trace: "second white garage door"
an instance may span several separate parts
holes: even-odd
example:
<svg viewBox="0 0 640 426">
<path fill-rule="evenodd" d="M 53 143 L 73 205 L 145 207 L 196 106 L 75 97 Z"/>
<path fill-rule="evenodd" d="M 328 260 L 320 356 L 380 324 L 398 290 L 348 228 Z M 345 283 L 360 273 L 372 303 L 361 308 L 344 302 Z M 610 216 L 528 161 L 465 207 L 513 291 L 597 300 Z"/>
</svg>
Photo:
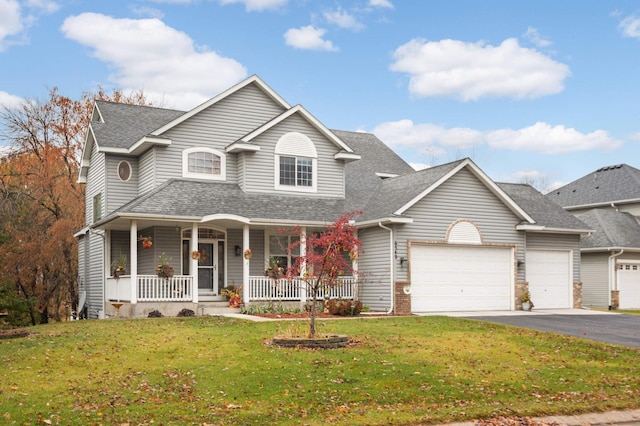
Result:
<svg viewBox="0 0 640 426">
<path fill-rule="evenodd" d="M 619 291 L 619 308 L 623 309 L 640 308 L 640 265 L 633 263 L 625 263 L 621 262 L 617 266 L 617 275 Z"/>
<path fill-rule="evenodd" d="M 514 270 L 514 265 L 513 249 L 500 247 L 437 245 L 411 245 L 411 303 L 413 312 L 466 311 L 497 310 L 512 310 Z"/>
<path fill-rule="evenodd" d="M 536 309 L 547 309 L 572 308 L 571 297 L 572 279 L 571 272 L 570 251 L 559 251 L 529 250 L 526 256 L 526 279 L 529 283 L 529 287 L 532 301 Z"/>
</svg>

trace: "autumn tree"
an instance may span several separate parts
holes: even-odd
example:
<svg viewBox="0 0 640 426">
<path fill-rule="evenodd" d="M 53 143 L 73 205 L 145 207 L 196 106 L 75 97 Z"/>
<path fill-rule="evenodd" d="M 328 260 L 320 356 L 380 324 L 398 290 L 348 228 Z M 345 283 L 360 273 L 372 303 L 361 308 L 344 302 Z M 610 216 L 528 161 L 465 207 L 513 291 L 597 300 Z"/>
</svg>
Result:
<svg viewBox="0 0 640 426">
<path fill-rule="evenodd" d="M 0 140 L 9 141 L 10 148 L 0 159 L 0 252 L 0 282 L 9 283 L 18 296 L 34 303 L 28 303 L 31 324 L 46 323 L 50 317 L 59 320 L 66 316 L 70 306 L 77 298 L 77 243 L 72 234 L 84 224 L 84 189 L 77 181 L 81 152 L 94 98 L 147 105 L 142 91 L 126 97 L 119 90 L 108 96 L 100 87 L 96 94 L 86 93 L 78 101 L 62 95 L 54 88 L 49 91 L 48 100 L 26 100 L 18 108 L 0 110 Z"/>
<path fill-rule="evenodd" d="M 307 287 L 307 294 L 311 296 L 310 320 L 308 337 L 312 338 L 316 335 L 315 321 L 318 295 L 323 291 L 331 288 L 339 284 L 341 279 L 345 275 L 354 275 L 358 272 L 353 269 L 353 263 L 357 260 L 359 251 L 362 245 L 355 235 L 356 228 L 352 220 L 362 212 L 352 212 L 344 215 L 333 223 L 329 224 L 325 231 L 304 236 L 298 227 L 294 229 L 294 234 L 301 237 L 287 248 L 291 254 L 304 244 L 305 250 L 301 250 L 301 254 L 287 271 L 287 276 L 291 279 L 300 275 Z"/>
</svg>

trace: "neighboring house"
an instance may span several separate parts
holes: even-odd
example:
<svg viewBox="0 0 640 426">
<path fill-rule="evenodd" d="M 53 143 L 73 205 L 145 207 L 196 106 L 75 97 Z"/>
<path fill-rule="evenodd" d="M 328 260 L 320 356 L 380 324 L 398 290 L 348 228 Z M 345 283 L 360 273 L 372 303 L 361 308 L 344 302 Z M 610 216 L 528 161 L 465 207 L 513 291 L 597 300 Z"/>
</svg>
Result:
<svg viewBox="0 0 640 426">
<path fill-rule="evenodd" d="M 285 250 L 296 236 L 278 231 L 298 226 L 306 234 L 320 231 L 345 213 L 360 210 L 364 213 L 355 220 L 362 246 L 356 277 L 348 277 L 321 297 L 357 298 L 373 310 L 400 313 L 459 310 L 511 310 L 519 308 L 519 293 L 528 283 L 536 308 L 568 308 L 580 305 L 579 238 L 589 228 L 527 185 L 496 184 L 468 158 L 417 172 L 372 134 L 330 130 L 299 105 L 291 106 L 255 75 L 188 112 L 96 101 L 88 132 L 78 181 L 86 184 L 86 227 L 78 232 L 80 281 L 90 317 L 114 316 L 119 304 L 121 317 L 144 317 L 154 308 L 169 316 L 186 307 L 201 314 L 211 302 L 219 299 L 224 286 L 242 285 L 242 300 L 247 304 L 269 301 L 306 301 L 305 288 L 299 283 L 265 277 L 265 270 L 273 260 L 286 267 L 297 254 Z M 167 258 L 175 273 L 169 278 L 156 276 L 156 266 L 160 256 Z M 112 264 L 126 257 L 125 273 L 116 278 Z"/>
<path fill-rule="evenodd" d="M 608 308 L 640 308 L 640 226 L 638 222 L 640 215 L 640 170 L 624 164 L 601 168 L 548 194 L 548 198 L 559 204 L 595 231 L 581 240 L 581 256 L 584 306 Z"/>
</svg>

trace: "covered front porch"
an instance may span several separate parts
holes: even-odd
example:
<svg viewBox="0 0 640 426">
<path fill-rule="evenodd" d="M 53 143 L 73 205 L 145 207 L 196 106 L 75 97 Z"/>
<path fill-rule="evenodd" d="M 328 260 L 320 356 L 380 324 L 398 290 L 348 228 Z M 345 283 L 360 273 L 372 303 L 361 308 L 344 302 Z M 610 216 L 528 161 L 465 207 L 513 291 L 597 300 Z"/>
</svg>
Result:
<svg viewBox="0 0 640 426">
<path fill-rule="evenodd" d="M 109 304 L 144 304 L 149 311 L 154 306 L 168 306 L 165 304 L 181 304 L 192 309 L 205 302 L 224 302 L 223 289 L 234 288 L 239 292 L 243 304 L 270 302 L 299 302 L 302 306 L 311 298 L 306 284 L 301 278 L 274 278 L 264 275 L 269 266 L 275 262 L 285 268 L 291 265 L 296 256 L 304 255 L 306 248 L 303 241 L 297 253 L 287 253 L 286 249 L 295 237 L 293 233 L 281 232 L 286 228 L 291 229 L 293 224 L 247 224 L 236 218 L 227 217 L 191 222 L 177 221 L 169 222 L 137 219 L 119 220 L 106 229 L 105 248 L 105 308 L 110 309 Z M 357 279 L 344 275 L 336 285 L 323 291 L 317 298 L 357 299 Z M 168 277 L 157 273 L 158 261 L 163 258 L 175 273 Z M 117 277 L 113 265 L 124 256 L 126 260 L 125 272 Z M 323 230 L 318 226 L 300 228 L 303 234 Z M 142 316 L 139 309 L 123 306 L 122 312 L 138 312 L 137 316 Z"/>
</svg>

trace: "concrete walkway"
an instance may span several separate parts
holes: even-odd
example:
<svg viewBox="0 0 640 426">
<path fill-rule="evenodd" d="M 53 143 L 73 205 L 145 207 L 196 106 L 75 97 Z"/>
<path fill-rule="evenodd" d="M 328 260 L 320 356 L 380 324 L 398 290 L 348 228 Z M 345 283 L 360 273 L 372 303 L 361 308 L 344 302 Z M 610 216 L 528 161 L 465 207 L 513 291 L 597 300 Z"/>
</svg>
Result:
<svg viewBox="0 0 640 426">
<path fill-rule="evenodd" d="M 553 424 L 571 426 L 600 425 L 615 425 L 640 426 L 640 410 L 629 410 L 627 411 L 614 411 L 602 413 L 594 413 L 578 415 L 564 416 L 531 417 L 531 420 L 541 423 Z M 447 426 L 474 426 L 474 422 L 449 423 Z"/>
</svg>

